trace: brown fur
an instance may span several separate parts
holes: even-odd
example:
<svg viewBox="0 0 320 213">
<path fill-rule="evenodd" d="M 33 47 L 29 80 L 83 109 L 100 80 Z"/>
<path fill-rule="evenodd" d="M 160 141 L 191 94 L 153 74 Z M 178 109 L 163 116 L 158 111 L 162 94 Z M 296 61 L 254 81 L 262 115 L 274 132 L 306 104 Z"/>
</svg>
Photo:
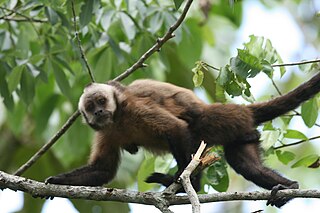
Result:
<svg viewBox="0 0 320 213">
<path fill-rule="evenodd" d="M 178 171 L 175 176 L 157 173 L 152 174 L 146 181 L 160 183 L 166 186 L 170 185 L 182 171 L 190 160 L 191 154 L 195 152 L 201 140 L 210 145 L 220 144 L 224 146 L 226 160 L 235 170 L 249 180 L 262 187 L 273 190 L 273 196 L 278 190 L 290 188 L 298 188 L 298 183 L 285 178 L 263 165 L 260 157 L 259 136 L 255 126 L 281 115 L 297 107 L 304 101 L 310 98 L 320 90 L 320 74 L 317 75 L 288 94 L 267 102 L 248 105 L 224 104 L 207 104 L 203 102 L 191 91 L 171 84 L 149 80 L 138 80 L 126 87 L 116 82 L 109 82 L 108 85 L 102 84 L 91 84 L 85 90 L 79 101 L 79 108 L 86 122 L 96 130 L 96 137 L 88 165 L 70 172 L 51 177 L 46 180 L 47 183 L 80 185 L 101 185 L 110 181 L 115 175 L 120 159 L 120 151 L 124 149 L 135 154 L 140 146 L 156 154 L 161 154 L 165 152 L 172 152 L 178 164 Z M 274 197 L 267 203 L 279 207 L 291 199 Z M 194 187 L 199 190 L 201 173 L 193 179 Z"/>
</svg>

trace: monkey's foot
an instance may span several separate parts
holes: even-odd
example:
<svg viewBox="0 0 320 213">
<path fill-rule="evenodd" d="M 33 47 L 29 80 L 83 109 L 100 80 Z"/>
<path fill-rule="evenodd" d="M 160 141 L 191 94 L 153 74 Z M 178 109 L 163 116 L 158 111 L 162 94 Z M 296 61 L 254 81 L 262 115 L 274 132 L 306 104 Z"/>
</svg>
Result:
<svg viewBox="0 0 320 213">
<path fill-rule="evenodd" d="M 174 181 L 174 177 L 170 175 L 161 173 L 153 172 L 155 173 L 153 173 L 148 177 L 147 178 L 145 181 L 145 182 L 150 183 L 158 183 L 163 185 L 167 187 L 173 183 Z"/>
<path fill-rule="evenodd" d="M 286 203 L 292 199 L 293 198 L 283 197 L 278 197 L 277 195 L 278 191 L 288 189 L 297 189 L 299 188 L 299 184 L 296 182 L 292 182 L 294 183 L 289 186 L 287 186 L 280 184 L 279 184 L 273 187 L 271 191 L 271 196 L 269 200 L 267 201 L 267 205 L 275 206 L 279 208 L 286 204 Z"/>
</svg>

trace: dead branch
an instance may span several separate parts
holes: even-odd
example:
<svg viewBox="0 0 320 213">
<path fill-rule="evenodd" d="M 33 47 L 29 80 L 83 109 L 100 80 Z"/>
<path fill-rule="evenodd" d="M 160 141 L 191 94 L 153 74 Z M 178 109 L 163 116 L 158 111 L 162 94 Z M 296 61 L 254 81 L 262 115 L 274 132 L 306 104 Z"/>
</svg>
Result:
<svg viewBox="0 0 320 213">
<path fill-rule="evenodd" d="M 190 180 L 190 177 L 192 173 L 197 167 L 200 163 L 201 163 L 200 158 L 206 146 L 206 144 L 202 141 L 196 153 L 193 158 L 189 164 L 185 169 L 180 176 L 181 182 L 185 191 L 187 194 L 189 198 L 190 202 L 192 206 L 192 212 L 195 213 L 200 213 L 200 204 L 197 193 L 194 189 Z"/>
</svg>

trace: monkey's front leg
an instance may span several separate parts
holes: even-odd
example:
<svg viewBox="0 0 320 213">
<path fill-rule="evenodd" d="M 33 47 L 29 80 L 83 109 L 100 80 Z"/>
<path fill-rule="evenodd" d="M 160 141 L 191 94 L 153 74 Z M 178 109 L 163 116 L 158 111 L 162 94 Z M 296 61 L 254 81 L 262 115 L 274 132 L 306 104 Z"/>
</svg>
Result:
<svg viewBox="0 0 320 213">
<path fill-rule="evenodd" d="M 91 158 L 89 164 L 85 166 L 81 167 L 70 172 L 64 173 L 54 176 L 52 176 L 46 179 L 45 183 L 64 185 L 92 186 L 100 186 L 111 181 L 114 177 L 116 173 L 119 162 L 120 154 L 119 147 L 109 145 L 107 140 L 103 141 L 95 141 L 98 142 L 94 144 L 94 152 L 92 152 Z"/>
<path fill-rule="evenodd" d="M 64 173 L 54 176 L 52 176 L 46 179 L 45 183 L 64 185 L 68 185 L 87 186 L 100 186 L 107 182 L 111 179 L 110 177 L 110 173 L 106 170 L 103 168 L 99 168 L 99 166 L 95 165 L 87 165 L 82 167 L 81 167 L 70 172 Z"/>
</svg>

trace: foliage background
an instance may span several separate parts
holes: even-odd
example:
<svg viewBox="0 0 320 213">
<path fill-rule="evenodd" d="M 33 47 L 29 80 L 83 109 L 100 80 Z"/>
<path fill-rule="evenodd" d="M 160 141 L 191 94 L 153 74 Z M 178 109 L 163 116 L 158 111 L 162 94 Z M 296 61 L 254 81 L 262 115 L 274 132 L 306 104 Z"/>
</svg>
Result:
<svg viewBox="0 0 320 213">
<path fill-rule="evenodd" d="M 70 1 L 11 0 L 7 1 L 1 0 L 0 6 L 0 93 L 3 103 L 0 107 L 0 169 L 12 173 L 32 156 L 62 125 L 77 107 L 77 101 L 85 85 L 90 82 L 85 66 L 80 56 L 74 33 Z M 240 43 L 248 42 L 246 46 L 240 44 L 234 45 L 237 33 L 243 22 L 243 0 L 230 5 L 224 0 L 195 1 L 183 26 L 175 32 L 175 38 L 170 41 L 147 61 L 148 67 L 139 70 L 122 82 L 127 83 L 139 78 L 151 78 L 169 82 L 194 90 L 194 82 L 199 83 L 204 75 L 202 86 L 195 90 L 209 102 L 229 102 L 246 103 L 257 100 L 266 100 L 277 94 L 272 86 L 264 87 L 263 92 L 256 97 L 250 93 L 250 84 L 254 85 L 255 78 L 247 80 L 262 72 L 259 76 L 274 77 L 281 91 L 285 92 L 302 82 L 316 70 L 317 64 L 284 69 L 272 68 L 270 64 L 282 62 L 281 57 L 267 40 L 260 37 L 247 38 Z M 75 1 L 78 27 L 82 44 L 97 81 L 104 82 L 117 76 L 134 63 L 169 27 L 180 13 L 176 11 L 177 1 L 151 1 L 93 0 L 93 1 Z M 293 179 L 298 179 L 303 188 L 319 188 L 319 184 L 315 178 L 319 175 L 319 169 L 306 168 L 319 160 L 319 152 L 314 141 L 306 142 L 296 146 L 276 150 L 272 148 L 287 143 L 309 139 L 317 130 L 316 119 L 318 112 L 318 98 L 305 104 L 300 116 L 287 116 L 265 125 L 262 129 L 267 163 Z M 93 132 L 78 119 L 58 143 L 23 175 L 41 181 L 51 175 L 70 170 L 85 163 L 90 150 L 90 144 Z M 301 60 L 316 57 L 319 44 L 319 21 L 317 11 L 320 7 L 316 0 L 278 0 L 266 1 L 260 0 L 266 9 L 283 8 L 290 14 L 301 30 L 304 48 L 291 59 Z M 137 156 L 130 156 L 126 152 L 117 177 L 109 186 L 122 188 L 129 187 L 144 191 L 151 190 L 150 186 L 143 183 L 144 178 L 154 170 L 167 172 L 174 164 L 169 156 L 155 158 L 141 150 Z M 209 169 L 203 182 L 220 191 L 252 190 L 253 185 L 245 181 L 230 170 L 226 174 L 226 166 L 222 161 Z M 81 212 L 107 211 L 115 208 L 122 212 L 129 212 L 128 204 L 72 200 L 72 204 Z M 45 201 L 32 198 L 28 195 L 24 195 L 24 205 L 20 212 L 40 212 Z M 241 209 L 242 201 L 235 204 L 225 203 L 223 207 L 232 210 Z M 222 67 L 219 71 L 212 69 L 201 63 L 195 64 L 200 59 L 218 68 Z M 302 132 L 297 123 L 310 127 L 312 131 Z M 274 30 L 274 34 L 281 34 L 281 30 Z M 265 77 L 263 84 L 270 85 Z M 276 210 L 269 208 L 264 208 L 271 212 Z M 305 73 L 296 74 L 300 69 Z M 242 63 L 233 63 L 238 59 Z"/>
</svg>

